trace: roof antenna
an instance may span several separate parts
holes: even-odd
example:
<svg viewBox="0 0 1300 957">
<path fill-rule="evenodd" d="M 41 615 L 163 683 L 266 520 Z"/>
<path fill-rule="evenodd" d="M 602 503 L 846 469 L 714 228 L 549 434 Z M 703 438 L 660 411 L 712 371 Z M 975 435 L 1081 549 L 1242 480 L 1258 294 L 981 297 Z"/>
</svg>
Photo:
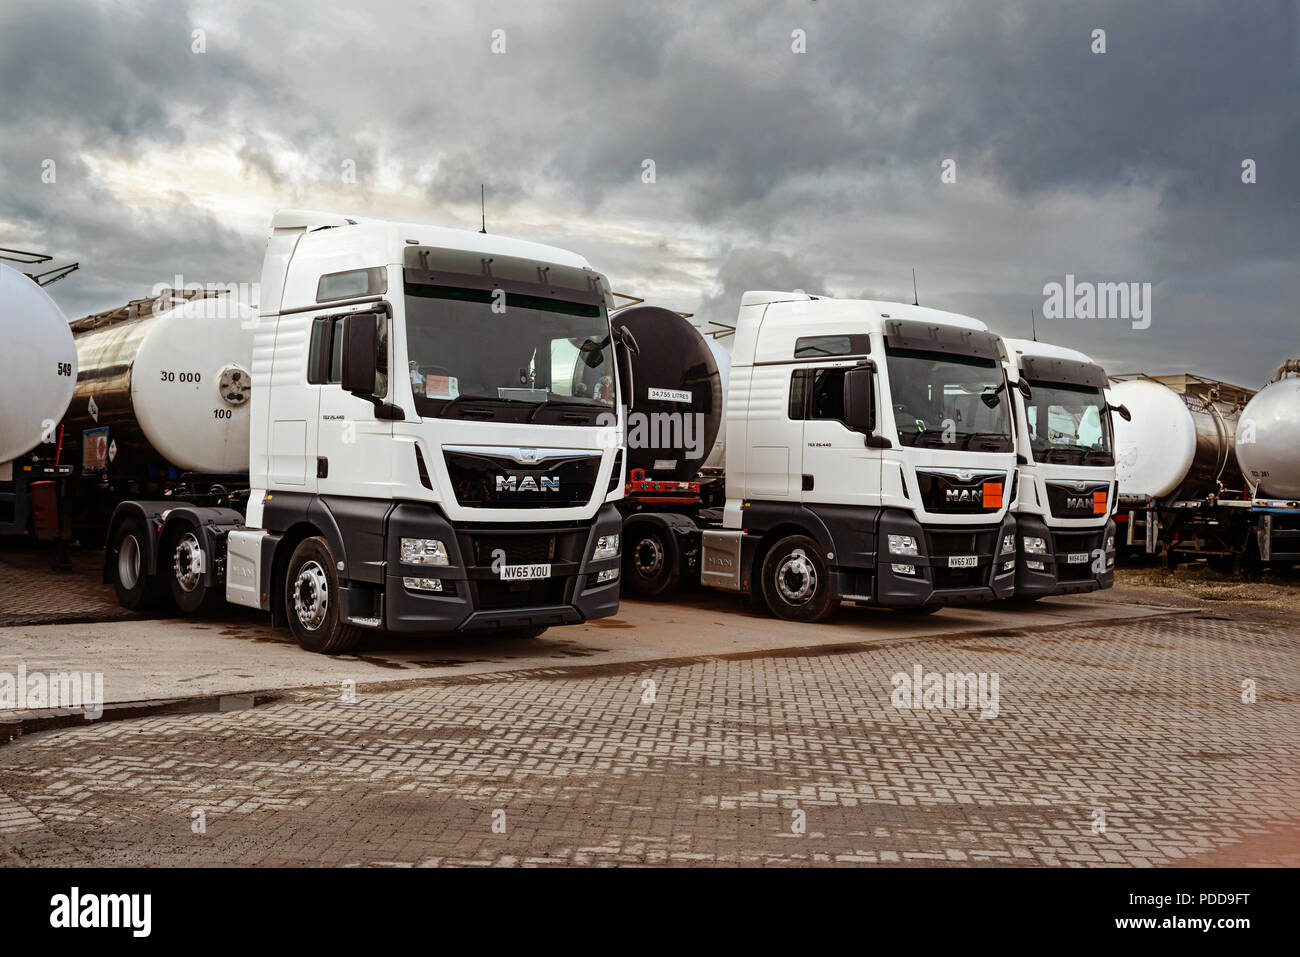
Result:
<svg viewBox="0 0 1300 957">
<path fill-rule="evenodd" d="M 481 184 L 481 233 L 486 234 L 485 217 L 485 184 Z"/>
<path fill-rule="evenodd" d="M 919 300 L 917 295 L 916 276 L 916 271 L 913 266 L 912 271 L 914 290 L 914 305 L 919 305 Z"/>
<path fill-rule="evenodd" d="M 1034 309 L 1031 306 L 1031 332 L 1033 341 L 1037 343 L 1036 330 L 1036 321 Z"/>
</svg>

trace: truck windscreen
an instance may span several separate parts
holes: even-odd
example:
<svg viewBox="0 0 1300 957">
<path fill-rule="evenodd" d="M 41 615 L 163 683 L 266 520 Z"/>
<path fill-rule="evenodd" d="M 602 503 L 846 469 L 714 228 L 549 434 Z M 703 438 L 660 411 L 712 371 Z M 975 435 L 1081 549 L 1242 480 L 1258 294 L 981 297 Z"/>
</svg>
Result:
<svg viewBox="0 0 1300 957">
<path fill-rule="evenodd" d="M 553 421 L 535 416 L 543 408 L 558 407 L 579 415 L 612 410 L 615 402 L 615 356 L 604 306 L 494 291 L 435 285 L 407 284 L 405 292 L 408 372 L 417 413 L 438 416 L 469 403 L 475 405 L 476 417 L 499 417 L 517 421 L 522 413 L 536 421 Z"/>
<path fill-rule="evenodd" d="M 1038 461 L 1105 466 L 1113 464 L 1109 419 L 1104 396 L 1100 390 L 1093 387 L 1030 380 L 1032 399 L 1025 402 L 1026 420 L 1034 459 Z"/>
<path fill-rule="evenodd" d="M 1007 393 L 1000 363 L 990 358 L 892 348 L 886 348 L 887 362 L 894 417 L 900 441 L 907 446 L 995 452 L 1007 452 L 1013 449 Z"/>
</svg>

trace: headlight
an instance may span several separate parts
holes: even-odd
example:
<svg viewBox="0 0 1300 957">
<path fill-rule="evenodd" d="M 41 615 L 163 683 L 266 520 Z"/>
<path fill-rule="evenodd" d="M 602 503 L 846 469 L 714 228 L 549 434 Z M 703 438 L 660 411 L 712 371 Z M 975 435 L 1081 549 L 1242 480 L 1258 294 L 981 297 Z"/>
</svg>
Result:
<svg viewBox="0 0 1300 957">
<path fill-rule="evenodd" d="M 1045 540 L 1041 537 L 1025 536 L 1022 538 L 1024 549 L 1027 553 L 1038 554 L 1046 554 L 1048 550 Z"/>
<path fill-rule="evenodd" d="M 1105 540 L 1104 551 L 1108 553 L 1114 551 L 1115 546 L 1114 535 L 1107 535 Z"/>
<path fill-rule="evenodd" d="M 403 582 L 404 586 L 410 589 L 423 591 L 440 592 L 443 590 L 442 580 L 437 579 L 404 577 Z"/>
<path fill-rule="evenodd" d="M 620 543 L 620 535 L 615 533 L 610 535 L 603 535 L 598 538 L 592 556 L 592 560 L 599 560 L 617 557 L 619 553 Z"/>
<path fill-rule="evenodd" d="M 906 555 L 912 555 L 914 556 L 919 554 L 916 541 L 914 537 L 909 535 L 904 535 L 888 534 L 888 549 L 891 554 Z"/>
<path fill-rule="evenodd" d="M 403 538 L 400 541 L 400 560 L 404 564 L 448 566 L 450 562 L 443 542 L 439 540 Z"/>
<path fill-rule="evenodd" d="M 620 570 L 616 568 L 599 571 L 597 574 L 597 584 L 600 584 L 616 580 L 618 578 Z"/>
<path fill-rule="evenodd" d="M 1002 537 L 1001 553 L 1013 552 L 1015 548 L 1014 534 L 1007 534 Z"/>
<path fill-rule="evenodd" d="M 911 564 L 891 564 L 891 571 L 896 574 L 914 576 L 916 573 L 916 567 Z"/>
</svg>

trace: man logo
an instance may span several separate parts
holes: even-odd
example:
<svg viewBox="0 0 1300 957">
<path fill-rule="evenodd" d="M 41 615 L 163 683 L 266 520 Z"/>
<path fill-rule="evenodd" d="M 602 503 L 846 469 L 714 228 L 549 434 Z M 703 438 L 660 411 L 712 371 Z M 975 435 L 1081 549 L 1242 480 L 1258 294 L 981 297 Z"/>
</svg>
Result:
<svg viewBox="0 0 1300 957">
<path fill-rule="evenodd" d="M 496 476 L 496 489 L 497 493 L 550 492 L 558 492 L 560 484 L 559 476 L 538 476 L 526 475 L 521 478 L 513 474 Z"/>
<path fill-rule="evenodd" d="M 958 479 L 962 482 L 968 482 L 972 480 L 974 473 L 970 471 L 961 470 L 956 473 Z"/>
<path fill-rule="evenodd" d="M 534 464 L 540 460 L 540 452 L 536 449 L 520 449 L 517 454 L 517 459 L 523 464 Z"/>
</svg>

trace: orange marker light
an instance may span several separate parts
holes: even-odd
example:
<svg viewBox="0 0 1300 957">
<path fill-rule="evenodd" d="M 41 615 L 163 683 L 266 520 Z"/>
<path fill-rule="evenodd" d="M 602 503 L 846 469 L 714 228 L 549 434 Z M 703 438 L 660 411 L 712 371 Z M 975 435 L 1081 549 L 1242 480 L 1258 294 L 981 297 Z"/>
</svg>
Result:
<svg viewBox="0 0 1300 957">
<path fill-rule="evenodd" d="M 1001 482 L 987 482 L 982 485 L 983 493 L 982 507 L 995 509 L 1002 507 L 1003 485 Z"/>
</svg>

